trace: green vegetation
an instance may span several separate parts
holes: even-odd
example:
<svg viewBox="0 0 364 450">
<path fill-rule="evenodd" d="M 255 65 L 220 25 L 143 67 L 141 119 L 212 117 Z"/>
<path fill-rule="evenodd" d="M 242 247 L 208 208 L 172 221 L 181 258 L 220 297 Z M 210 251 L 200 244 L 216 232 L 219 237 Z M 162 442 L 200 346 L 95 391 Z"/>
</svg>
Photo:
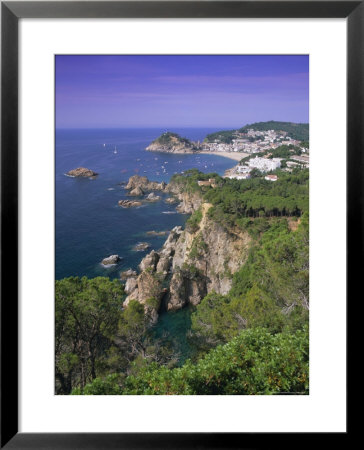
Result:
<svg viewBox="0 0 364 450">
<path fill-rule="evenodd" d="M 300 216 L 306 211 L 308 211 L 308 194 L 309 190 L 308 177 L 308 169 L 303 170 L 298 170 L 291 173 L 280 172 L 279 176 L 279 180 L 273 183 L 261 178 L 253 178 L 242 182 L 238 180 L 225 178 L 220 180 L 220 189 L 209 189 L 204 195 L 204 199 L 213 204 L 213 208 L 210 208 L 209 215 L 224 226 L 229 227 L 236 225 L 241 226 L 245 224 L 244 218 L 279 217 Z"/>
<path fill-rule="evenodd" d="M 221 179 L 217 173 L 213 173 L 205 174 L 197 170 L 199 169 L 190 169 L 181 174 L 175 174 L 171 177 L 170 184 L 172 186 L 176 186 L 180 192 L 185 192 L 191 194 L 198 193 L 202 193 L 213 188 L 206 186 L 200 187 L 198 184 L 198 180 L 205 181 L 211 178 L 215 178 L 216 180 Z"/>
<path fill-rule="evenodd" d="M 176 357 L 172 354 L 168 338 L 157 340 L 153 337 L 150 322 L 150 317 L 145 313 L 143 305 L 136 301 L 130 301 L 129 306 L 122 311 L 122 301 L 124 294 L 123 284 L 116 280 L 111 281 L 107 278 L 99 277 L 93 279 L 71 277 L 56 282 L 56 304 L 55 361 L 56 390 L 57 394 L 68 394 L 77 387 L 81 392 L 86 385 L 97 377 L 103 377 L 113 373 L 125 374 L 130 370 L 132 362 L 136 368 L 138 364 L 156 361 L 161 364 L 173 364 Z M 153 307 L 155 303 L 151 298 L 149 306 Z"/>
<path fill-rule="evenodd" d="M 165 367 L 161 367 L 154 363 L 139 370 L 138 375 L 131 375 L 124 379 L 108 377 L 104 380 L 97 379 L 82 392 L 78 390 L 74 393 L 101 395 L 109 394 L 134 395 L 211 395 L 275 394 L 286 393 L 308 394 L 308 332 L 306 327 L 293 333 L 284 332 L 274 335 L 264 328 L 257 328 L 244 331 L 228 343 L 213 350 L 195 364 L 188 360 L 181 368 L 169 369 Z"/>
<path fill-rule="evenodd" d="M 228 130 L 224 131 L 220 131 L 208 134 L 205 139 L 206 142 L 212 142 L 217 141 L 229 144 L 232 142 L 235 136 L 236 132 L 236 130 Z"/>
<path fill-rule="evenodd" d="M 208 294 L 197 307 L 191 318 L 192 322 L 191 332 L 194 344 L 199 351 L 203 353 L 219 344 L 224 344 L 245 329 L 264 326 L 274 333 L 298 329 L 308 322 L 309 288 L 308 219 L 304 215 L 296 231 L 290 231 L 286 219 L 276 219 L 269 224 L 267 229 L 260 240 L 256 241 L 251 249 L 247 262 L 234 274 L 232 287 L 228 295 L 223 296 L 215 293 Z"/>
<path fill-rule="evenodd" d="M 249 129 L 253 129 L 257 131 L 266 131 L 270 130 L 279 131 L 283 131 L 287 132 L 290 137 L 297 140 L 304 141 L 308 141 L 309 137 L 309 123 L 296 123 L 288 122 L 270 121 L 265 122 L 260 122 L 246 125 L 237 131 L 244 133 Z"/>
<path fill-rule="evenodd" d="M 124 292 L 123 287 L 119 282 L 100 277 L 90 280 L 86 278 L 71 277 L 56 282 L 55 315 L 56 330 L 55 351 L 55 362 L 56 388 L 59 393 L 69 393 L 75 385 L 85 386 L 85 384 L 106 371 L 108 365 L 107 352 L 112 346 L 113 339 L 116 334 L 118 326 L 118 319 L 121 313 L 122 299 Z"/>
<path fill-rule="evenodd" d="M 172 143 L 176 140 L 179 142 L 191 147 L 193 146 L 190 140 L 184 137 L 182 137 L 176 133 L 170 132 L 165 132 L 154 141 L 152 142 L 154 143 L 158 143 L 166 145 Z"/>
<path fill-rule="evenodd" d="M 186 222 L 186 228 L 189 232 L 193 233 L 197 231 L 199 229 L 199 225 L 202 219 L 202 211 L 200 207 L 199 209 L 194 212 L 189 218 Z"/>
<path fill-rule="evenodd" d="M 208 247 L 205 241 L 204 241 L 201 233 L 199 233 L 194 239 L 191 246 L 189 254 L 189 258 L 192 259 L 198 258 L 202 256 L 208 249 Z"/>
<path fill-rule="evenodd" d="M 262 178 L 257 177 L 243 181 L 220 177 L 216 174 L 202 174 L 195 169 L 187 171 L 184 175 L 176 175 L 172 177 L 172 182 L 177 184 L 181 192 L 193 193 L 201 195 L 205 201 L 214 204 L 207 214 L 219 223 L 227 227 L 245 224 L 244 218 L 281 217 L 301 216 L 304 212 L 308 211 L 309 175 L 308 169 L 297 169 L 290 173 L 279 171 L 279 180 L 273 183 Z M 196 231 L 202 216 L 198 210 L 189 218 L 187 226 Z M 199 187 L 197 181 L 214 177 L 219 188 Z"/>
<path fill-rule="evenodd" d="M 266 122 L 259 122 L 245 125 L 245 126 L 237 130 L 223 130 L 208 134 L 205 139 L 205 142 L 216 142 L 214 141 L 230 144 L 237 137 L 239 133 L 246 133 L 250 129 L 257 131 L 264 131 L 273 130 L 277 132 L 286 132 L 289 137 L 301 141 L 309 141 L 309 123 L 297 123 L 273 121 L 268 121 Z M 251 142 L 264 139 L 262 136 L 250 136 L 249 139 Z"/>
</svg>

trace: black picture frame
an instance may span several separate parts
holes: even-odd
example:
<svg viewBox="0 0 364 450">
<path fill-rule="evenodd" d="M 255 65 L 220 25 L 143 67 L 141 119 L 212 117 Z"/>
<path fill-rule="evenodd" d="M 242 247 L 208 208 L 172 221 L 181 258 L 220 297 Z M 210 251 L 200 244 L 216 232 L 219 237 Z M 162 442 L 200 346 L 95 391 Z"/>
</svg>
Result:
<svg viewBox="0 0 364 450">
<path fill-rule="evenodd" d="M 12 449 L 127 449 L 242 448 L 271 447 L 276 438 L 281 449 L 297 441 L 297 434 L 237 433 L 62 433 L 18 433 L 18 424 L 18 273 L 14 268 L 18 265 L 18 53 L 18 23 L 21 18 L 238 18 L 347 18 L 347 177 L 347 301 L 358 288 L 363 272 L 363 198 L 364 96 L 364 1 L 255 1 L 136 1 L 42 2 L 1 1 L 1 235 L 1 448 Z M 299 438 L 299 443 L 304 444 L 313 435 L 304 432 Z M 327 440 L 326 434 L 315 434 L 315 441 Z M 335 440 L 347 439 L 348 433 L 337 433 Z"/>
</svg>

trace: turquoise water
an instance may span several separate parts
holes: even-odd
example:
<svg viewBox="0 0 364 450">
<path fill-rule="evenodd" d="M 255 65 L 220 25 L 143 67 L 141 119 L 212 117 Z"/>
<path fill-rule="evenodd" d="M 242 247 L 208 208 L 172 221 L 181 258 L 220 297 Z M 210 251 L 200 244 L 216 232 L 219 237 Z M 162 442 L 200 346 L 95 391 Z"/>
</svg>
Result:
<svg viewBox="0 0 364 450">
<path fill-rule="evenodd" d="M 71 130 L 57 129 L 56 134 L 56 165 L 55 169 L 56 197 L 56 243 L 55 278 L 59 279 L 70 276 L 106 276 L 112 278 L 119 278 L 120 272 L 129 268 L 136 269 L 142 258 L 153 249 L 158 250 L 164 243 L 166 236 L 155 237 L 147 236 L 145 232 L 153 230 L 169 230 L 178 224 L 183 226 L 188 216 L 176 213 L 175 205 L 168 205 L 163 200 L 136 208 L 125 209 L 118 206 L 118 200 L 129 198 L 121 182 L 127 182 L 130 176 L 137 174 L 146 176 L 151 180 L 168 182 L 171 176 L 191 168 L 197 168 L 205 173 L 214 172 L 221 174 L 234 165 L 234 161 L 219 156 L 209 155 L 181 155 L 145 152 L 145 147 L 165 130 L 161 129 L 101 130 L 86 129 L 80 130 Z M 181 335 L 183 326 L 188 326 L 188 312 L 161 314 L 160 325 L 174 335 Z M 81 166 L 97 171 L 98 175 L 95 180 L 71 178 L 64 175 L 67 171 Z M 173 129 L 179 134 L 192 140 L 202 140 L 213 129 Z M 105 269 L 100 263 L 103 258 L 112 254 L 117 254 L 122 258 L 119 264 Z M 151 246 L 147 252 L 137 252 L 132 249 L 139 241 L 148 242 Z"/>
</svg>

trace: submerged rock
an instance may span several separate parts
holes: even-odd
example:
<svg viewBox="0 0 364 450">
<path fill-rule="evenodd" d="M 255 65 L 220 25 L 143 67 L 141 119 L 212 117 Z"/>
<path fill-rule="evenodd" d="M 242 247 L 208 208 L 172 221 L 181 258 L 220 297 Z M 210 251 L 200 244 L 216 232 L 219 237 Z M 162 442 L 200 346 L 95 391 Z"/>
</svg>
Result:
<svg viewBox="0 0 364 450">
<path fill-rule="evenodd" d="M 157 231 L 153 230 L 151 231 L 147 231 L 146 234 L 148 236 L 161 236 L 166 235 L 170 232 L 168 231 Z"/>
<path fill-rule="evenodd" d="M 97 173 L 89 169 L 82 167 L 78 167 L 80 168 L 73 169 L 66 173 L 66 175 L 73 177 L 94 177 L 98 175 Z"/>
<path fill-rule="evenodd" d="M 113 265 L 117 264 L 120 260 L 120 259 L 119 255 L 110 255 L 102 260 L 101 264 L 105 266 L 109 265 Z"/>
<path fill-rule="evenodd" d="M 150 244 L 146 242 L 141 242 L 137 244 L 136 244 L 133 249 L 135 251 L 144 251 L 150 248 Z"/>
<path fill-rule="evenodd" d="M 118 205 L 125 208 L 136 207 L 141 206 L 142 204 L 142 202 L 134 200 L 119 200 L 118 203 Z"/>
</svg>

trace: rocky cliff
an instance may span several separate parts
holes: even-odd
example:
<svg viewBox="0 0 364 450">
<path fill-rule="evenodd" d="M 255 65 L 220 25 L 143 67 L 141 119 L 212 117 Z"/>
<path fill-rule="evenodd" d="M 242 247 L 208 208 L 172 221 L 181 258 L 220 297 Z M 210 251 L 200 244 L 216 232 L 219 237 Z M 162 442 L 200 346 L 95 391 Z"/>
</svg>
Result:
<svg viewBox="0 0 364 450">
<path fill-rule="evenodd" d="M 196 144 L 187 139 L 182 137 L 175 133 L 166 132 L 152 142 L 146 149 L 148 151 L 153 151 L 169 153 L 192 153 L 197 150 Z"/>
<path fill-rule="evenodd" d="M 188 304 L 197 305 L 207 293 L 214 291 L 225 295 L 230 290 L 232 283 L 232 276 L 246 260 L 251 239 L 248 234 L 236 229 L 227 230 L 208 216 L 208 211 L 212 205 L 207 203 L 203 203 L 202 197 L 197 194 L 177 193 L 176 188 L 168 185 L 166 189 L 172 191 L 181 201 L 177 208 L 182 212 L 191 213 L 199 209 L 201 221 L 191 229 L 188 225 L 184 231 L 181 227 L 176 227 L 172 230 L 160 251 L 151 251 L 139 264 L 140 274 L 133 278 L 129 278 L 126 284 L 127 297 L 124 304 L 126 306 L 132 298 L 145 305 L 150 314 L 152 304 L 154 321 L 162 304 L 168 310 L 177 310 Z"/>
<path fill-rule="evenodd" d="M 166 190 L 167 184 L 164 182 L 160 182 L 151 181 L 145 176 L 133 175 L 135 176 L 130 177 L 125 189 L 130 190 L 130 195 L 142 195 L 146 192 L 156 190 L 162 191 Z M 137 193 L 133 193 L 133 191 L 137 191 Z"/>
</svg>

